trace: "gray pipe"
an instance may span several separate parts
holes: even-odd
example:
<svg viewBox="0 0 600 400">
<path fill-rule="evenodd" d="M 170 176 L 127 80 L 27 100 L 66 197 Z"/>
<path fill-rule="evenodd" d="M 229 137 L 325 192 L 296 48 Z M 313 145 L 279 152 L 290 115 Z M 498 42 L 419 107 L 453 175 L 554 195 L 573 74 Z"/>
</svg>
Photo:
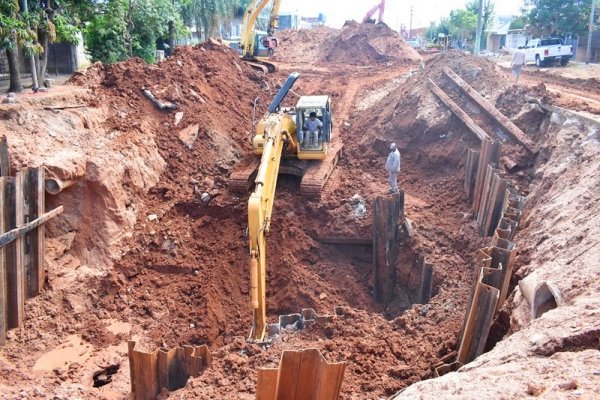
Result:
<svg viewBox="0 0 600 400">
<path fill-rule="evenodd" d="M 65 189 L 74 185 L 78 181 L 74 180 L 60 180 L 56 178 L 50 178 L 45 180 L 45 188 L 48 193 L 53 195 L 57 195 Z"/>
</svg>

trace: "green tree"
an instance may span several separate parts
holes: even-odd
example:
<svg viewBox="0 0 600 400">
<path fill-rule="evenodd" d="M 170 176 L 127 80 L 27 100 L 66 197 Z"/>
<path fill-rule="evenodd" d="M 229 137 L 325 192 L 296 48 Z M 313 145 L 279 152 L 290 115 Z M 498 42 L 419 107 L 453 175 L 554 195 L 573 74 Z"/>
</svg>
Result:
<svg viewBox="0 0 600 400">
<path fill-rule="evenodd" d="M 485 37 L 487 37 L 487 33 L 493 28 L 494 17 L 495 13 L 495 3 L 490 0 L 483 0 L 482 20 L 482 24 L 481 39 L 482 48 L 485 48 L 486 42 Z M 478 16 L 479 6 L 479 0 L 472 0 L 466 4 L 466 9 Z M 473 36 L 474 38 L 476 34 L 476 30 Z"/>
<path fill-rule="evenodd" d="M 494 18 L 495 14 L 495 3 L 491 0 L 484 0 L 483 5 L 482 20 L 483 18 L 483 27 L 482 32 L 489 32 L 493 25 Z M 478 15 L 479 1 L 477 0 L 472 0 L 466 4 L 466 9 L 472 12 L 473 14 Z"/>
<path fill-rule="evenodd" d="M 438 35 L 442 32 L 445 36 L 450 34 L 450 28 L 449 19 L 445 17 L 442 17 L 439 23 L 432 22 L 427 32 L 427 38 L 433 43 L 437 42 Z"/>
<path fill-rule="evenodd" d="M 140 57 L 149 62 L 154 62 L 157 41 L 170 37 L 181 37 L 185 35 L 187 30 L 181 16 L 180 3 L 173 0 L 108 0 L 98 5 L 97 12 L 85 29 L 85 39 L 86 47 L 95 61 L 99 60 L 106 63 L 113 63 L 133 56 Z"/>
<path fill-rule="evenodd" d="M 230 22 L 233 18 L 242 16 L 246 8 L 250 2 L 249 0 L 191 0 L 190 11 L 190 15 L 194 22 L 199 36 L 204 28 L 204 38 L 210 37 L 215 35 L 220 24 Z"/>
<path fill-rule="evenodd" d="M 477 25 L 478 15 L 467 9 L 455 9 L 450 12 L 449 24 L 451 33 L 455 37 L 463 39 L 473 39 L 475 36 Z"/>
<path fill-rule="evenodd" d="M 92 17 L 84 31 L 84 39 L 86 47 L 94 61 L 101 61 L 105 63 L 114 63 L 126 59 L 128 54 L 125 41 L 126 35 L 126 15 L 128 10 L 129 2 L 122 0 L 109 0 L 105 3 L 98 7 L 96 16 Z"/>
<path fill-rule="evenodd" d="M 6 52 L 9 67 L 10 83 L 8 92 L 22 92 L 23 88 L 20 76 L 19 53 L 19 49 L 23 49 L 26 54 L 37 54 L 41 51 L 41 47 L 37 42 L 37 37 L 36 32 L 31 29 L 28 24 L 29 16 L 22 14 L 18 0 L 2 0 L 0 3 L 0 48 Z"/>
<path fill-rule="evenodd" d="M 517 29 L 524 29 L 527 25 L 528 21 L 527 16 L 515 16 L 511 23 L 509 27 L 510 30 Z"/>
<path fill-rule="evenodd" d="M 526 4 L 525 13 L 532 33 L 539 36 L 573 34 L 579 36 L 583 36 L 587 35 L 590 12 L 591 12 L 591 0 L 526 0 Z"/>
<path fill-rule="evenodd" d="M 57 42 L 65 43 L 76 45 L 79 43 L 79 35 L 80 30 L 78 26 L 80 20 L 76 17 L 75 10 L 84 3 L 90 4 L 90 0 L 72 0 L 63 2 L 59 5 L 56 1 L 48 0 L 43 1 L 34 1 L 29 3 L 30 17 L 30 26 L 36 30 L 39 45 L 41 46 L 41 52 L 36 60 L 37 72 L 40 80 L 45 79 L 48 58 L 49 44 Z M 72 7 L 77 3 L 77 7 Z"/>
</svg>

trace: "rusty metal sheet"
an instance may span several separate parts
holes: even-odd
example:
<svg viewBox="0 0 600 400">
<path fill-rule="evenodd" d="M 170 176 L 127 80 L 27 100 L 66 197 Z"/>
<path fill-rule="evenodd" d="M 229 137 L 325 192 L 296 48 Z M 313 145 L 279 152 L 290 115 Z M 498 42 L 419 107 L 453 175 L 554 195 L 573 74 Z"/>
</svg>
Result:
<svg viewBox="0 0 600 400">
<path fill-rule="evenodd" d="M 435 95 L 452 111 L 454 115 L 462 121 L 469 130 L 477 136 L 480 140 L 484 140 L 489 138 L 486 132 L 464 111 L 440 88 L 430 79 L 428 79 L 430 88 Z"/>
<path fill-rule="evenodd" d="M 163 388 L 172 391 L 184 387 L 190 376 L 198 376 L 202 370 L 211 365 L 212 357 L 207 346 L 187 346 L 170 349 L 160 348 L 152 352 L 144 352 L 135 349 L 136 341 L 128 341 L 128 352 L 130 367 L 130 381 L 133 400 L 154 400 Z"/>
<path fill-rule="evenodd" d="M 500 293 L 498 289 L 481 283 L 481 277 L 476 284 L 471 304 L 467 312 L 461 337 L 459 349 L 456 360 L 464 364 L 472 361 L 483 353 L 491 325 L 492 324 Z"/>
<path fill-rule="evenodd" d="M 472 206 L 474 211 L 479 212 L 481 206 L 482 198 L 484 194 L 484 187 L 487 171 L 490 164 L 494 167 L 498 165 L 501 149 L 501 144 L 492 140 L 482 140 L 481 147 L 477 170 L 477 174 Z"/>
<path fill-rule="evenodd" d="M 467 201 L 472 201 L 474 193 L 477 174 L 477 169 L 479 160 L 480 152 L 479 150 L 469 149 L 467 155 L 467 160 L 465 164 L 465 190 L 467 197 Z"/>
<path fill-rule="evenodd" d="M 336 400 L 339 396 L 346 363 L 328 363 L 316 348 L 297 351 L 284 351 L 278 370 L 261 368 L 258 372 L 258 384 L 256 394 L 256 400 Z"/>
<path fill-rule="evenodd" d="M 508 133 L 516 142 L 520 144 L 531 153 L 535 155 L 535 142 L 529 137 L 509 119 L 498 110 L 488 101 L 484 98 L 474 89 L 449 67 L 443 67 L 443 71 L 447 77 L 451 80 L 472 100 L 478 105 Z"/>
</svg>

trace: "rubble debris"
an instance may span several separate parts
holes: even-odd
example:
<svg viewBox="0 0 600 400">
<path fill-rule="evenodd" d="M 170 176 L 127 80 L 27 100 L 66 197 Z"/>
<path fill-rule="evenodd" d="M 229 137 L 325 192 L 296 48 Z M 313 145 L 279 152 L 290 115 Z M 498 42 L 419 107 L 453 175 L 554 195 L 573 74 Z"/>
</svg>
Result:
<svg viewBox="0 0 600 400">
<path fill-rule="evenodd" d="M 178 108 L 179 107 L 175 104 L 167 101 L 162 101 L 156 98 L 152 92 L 148 89 L 142 88 L 142 90 L 145 96 L 153 102 L 159 109 L 164 110 L 173 110 Z"/>
</svg>

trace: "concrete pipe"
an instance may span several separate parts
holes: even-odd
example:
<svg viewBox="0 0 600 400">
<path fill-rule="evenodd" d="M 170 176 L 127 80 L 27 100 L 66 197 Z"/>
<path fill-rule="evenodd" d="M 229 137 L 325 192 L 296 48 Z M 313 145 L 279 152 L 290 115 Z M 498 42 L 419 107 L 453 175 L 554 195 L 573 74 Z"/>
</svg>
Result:
<svg viewBox="0 0 600 400">
<path fill-rule="evenodd" d="M 45 180 L 45 188 L 48 193 L 53 195 L 57 195 L 65 189 L 74 185 L 78 181 L 74 180 L 60 180 L 56 178 L 50 178 Z"/>
</svg>

